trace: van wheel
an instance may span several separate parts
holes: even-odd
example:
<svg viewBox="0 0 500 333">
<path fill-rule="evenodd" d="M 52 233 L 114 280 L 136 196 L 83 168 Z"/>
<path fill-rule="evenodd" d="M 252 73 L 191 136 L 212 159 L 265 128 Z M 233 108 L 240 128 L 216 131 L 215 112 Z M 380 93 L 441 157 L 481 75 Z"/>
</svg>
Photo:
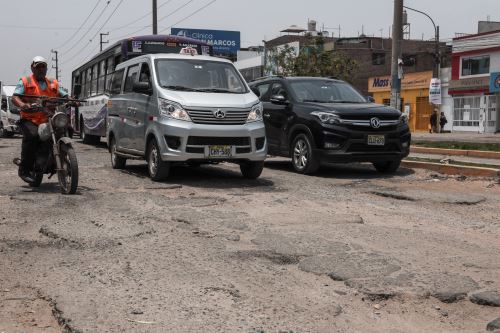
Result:
<svg viewBox="0 0 500 333">
<path fill-rule="evenodd" d="M 257 161 L 255 162 L 251 162 L 245 163 L 240 165 L 240 169 L 243 176 L 246 178 L 250 179 L 254 179 L 258 178 L 261 174 L 263 170 L 264 166 L 264 162 L 262 161 Z"/>
<path fill-rule="evenodd" d="M 309 174 L 313 173 L 317 171 L 319 167 L 319 162 L 314 154 L 313 149 L 312 141 L 305 133 L 299 133 L 294 139 L 291 146 L 292 148 L 291 152 L 292 162 L 294 168 L 296 172 L 303 174 Z"/>
<path fill-rule="evenodd" d="M 161 181 L 167 178 L 169 174 L 170 170 L 170 163 L 162 160 L 160 150 L 157 143 L 155 139 L 152 139 L 148 146 L 147 160 L 148 162 L 148 170 L 150 178 L 154 181 Z"/>
<path fill-rule="evenodd" d="M 376 170 L 381 173 L 394 173 L 398 170 L 399 166 L 400 168 L 401 160 L 398 160 L 394 161 L 372 162 Z"/>
<path fill-rule="evenodd" d="M 110 148 L 109 148 L 111 156 L 111 164 L 113 169 L 121 169 L 125 168 L 126 162 L 126 158 L 121 157 L 116 154 L 116 141 L 114 137 L 111 140 L 110 144 Z"/>
</svg>

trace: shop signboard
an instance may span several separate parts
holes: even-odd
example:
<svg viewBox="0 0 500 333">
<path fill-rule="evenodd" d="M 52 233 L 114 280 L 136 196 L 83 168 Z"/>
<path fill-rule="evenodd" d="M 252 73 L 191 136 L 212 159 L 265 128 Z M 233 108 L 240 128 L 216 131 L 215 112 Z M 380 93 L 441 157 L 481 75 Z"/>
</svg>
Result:
<svg viewBox="0 0 500 333">
<path fill-rule="evenodd" d="M 493 93 L 500 93 L 500 72 L 493 72 L 495 73 L 491 73 L 490 80 L 490 92 Z"/>
<path fill-rule="evenodd" d="M 438 78 L 432 78 L 430 83 L 429 92 L 429 102 L 432 104 L 437 105 L 441 105 L 442 96 L 441 91 L 441 80 Z"/>
<path fill-rule="evenodd" d="M 490 83 L 490 79 L 489 75 L 484 77 L 470 78 L 458 80 L 454 80 L 450 81 L 449 90 L 450 93 L 465 91 L 470 90 L 488 90 Z"/>
<path fill-rule="evenodd" d="M 171 34 L 173 35 L 191 38 L 202 41 L 213 46 L 214 55 L 231 56 L 235 56 L 240 49 L 240 31 L 235 31 L 213 30 L 199 29 L 177 28 L 171 28 Z"/>
<path fill-rule="evenodd" d="M 406 73 L 401 81 L 401 90 L 422 89 L 428 89 L 432 78 L 432 70 L 427 72 Z M 368 91 L 372 93 L 377 92 L 385 92 L 391 90 L 391 76 L 381 76 L 379 77 L 373 77 L 369 79 L 368 84 Z"/>
</svg>

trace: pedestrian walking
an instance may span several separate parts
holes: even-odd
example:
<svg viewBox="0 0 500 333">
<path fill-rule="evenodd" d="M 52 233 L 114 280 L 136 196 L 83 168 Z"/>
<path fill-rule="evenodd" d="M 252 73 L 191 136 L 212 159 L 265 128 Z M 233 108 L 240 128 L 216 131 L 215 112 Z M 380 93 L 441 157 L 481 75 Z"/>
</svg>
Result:
<svg viewBox="0 0 500 333">
<path fill-rule="evenodd" d="M 429 132 L 430 133 L 432 133 L 436 131 L 437 123 L 437 112 L 438 111 L 434 110 L 430 117 Z"/>
<path fill-rule="evenodd" d="M 447 123 L 448 122 L 446 117 L 444 113 L 442 112 L 440 116 L 440 121 L 439 119 L 441 132 L 443 132 L 444 127 Z"/>
</svg>

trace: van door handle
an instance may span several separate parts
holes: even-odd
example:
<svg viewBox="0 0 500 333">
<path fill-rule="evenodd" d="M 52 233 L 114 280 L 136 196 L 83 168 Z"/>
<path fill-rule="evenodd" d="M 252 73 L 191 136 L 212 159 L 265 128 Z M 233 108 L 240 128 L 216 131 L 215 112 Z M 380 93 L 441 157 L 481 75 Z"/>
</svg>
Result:
<svg viewBox="0 0 500 333">
<path fill-rule="evenodd" d="M 263 116 L 266 118 L 270 118 L 270 114 L 265 113 Z"/>
</svg>

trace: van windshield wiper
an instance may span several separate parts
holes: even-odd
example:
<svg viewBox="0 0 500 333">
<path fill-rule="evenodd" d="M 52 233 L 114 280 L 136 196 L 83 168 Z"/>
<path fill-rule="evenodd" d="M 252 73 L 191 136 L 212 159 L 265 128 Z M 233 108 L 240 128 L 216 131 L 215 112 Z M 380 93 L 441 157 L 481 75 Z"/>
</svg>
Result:
<svg viewBox="0 0 500 333">
<path fill-rule="evenodd" d="M 363 102 L 358 101 L 354 101 L 338 100 L 334 100 L 332 101 L 331 102 L 331 103 L 335 103 L 352 104 L 356 104 L 365 103 Z"/>
<path fill-rule="evenodd" d="M 227 89 L 217 88 L 199 88 L 201 89 L 197 89 L 197 91 L 206 92 L 223 93 L 228 93 L 237 94 L 241 92 L 232 91 Z"/>
<path fill-rule="evenodd" d="M 163 85 L 162 88 L 171 89 L 169 90 L 186 91 L 191 91 L 196 92 L 200 91 L 200 90 L 183 86 L 175 85 Z"/>
</svg>

